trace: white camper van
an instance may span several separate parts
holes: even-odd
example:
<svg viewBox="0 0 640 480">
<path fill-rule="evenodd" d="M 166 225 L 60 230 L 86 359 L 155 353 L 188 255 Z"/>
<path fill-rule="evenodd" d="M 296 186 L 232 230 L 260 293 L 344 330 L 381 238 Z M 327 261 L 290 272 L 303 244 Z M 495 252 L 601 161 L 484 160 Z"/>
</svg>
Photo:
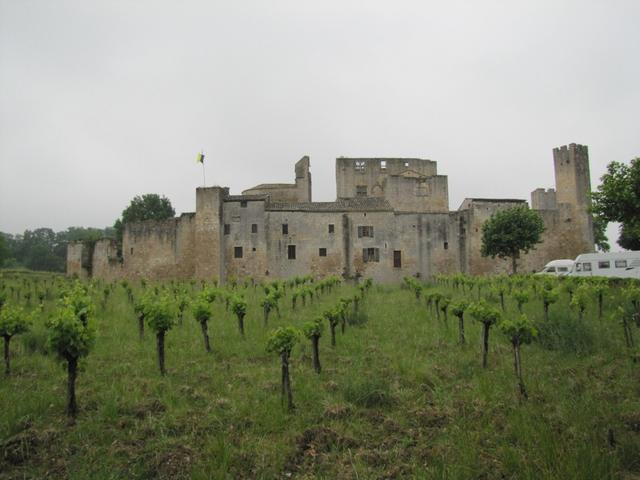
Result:
<svg viewBox="0 0 640 480">
<path fill-rule="evenodd" d="M 546 264 L 544 268 L 539 272 L 536 273 L 540 275 L 545 274 L 549 275 L 562 276 L 570 274 L 572 270 L 574 265 L 574 261 L 570 259 L 560 259 L 558 260 L 554 260 Z"/>
<path fill-rule="evenodd" d="M 591 253 L 579 255 L 575 260 L 571 276 L 597 276 L 627 278 L 635 278 L 640 279 L 640 251 L 626 251 L 628 252 L 606 253 Z"/>
</svg>

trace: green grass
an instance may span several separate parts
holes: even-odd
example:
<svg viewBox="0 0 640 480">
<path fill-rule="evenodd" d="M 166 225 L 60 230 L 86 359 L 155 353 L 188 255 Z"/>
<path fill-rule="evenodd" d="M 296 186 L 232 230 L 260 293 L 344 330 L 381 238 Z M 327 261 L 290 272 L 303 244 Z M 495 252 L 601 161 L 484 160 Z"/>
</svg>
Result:
<svg viewBox="0 0 640 480">
<path fill-rule="evenodd" d="M 122 288 L 117 285 L 103 310 L 97 301 L 95 348 L 82 362 L 76 392 L 81 413 L 73 426 L 64 415 L 66 379 L 64 366 L 46 350 L 44 319 L 56 308 L 52 294 L 30 332 L 12 340 L 13 373 L 8 379 L 0 375 L 0 478 L 197 478 L 327 478 L 444 478 L 603 479 L 640 477 L 640 365 L 633 363 L 624 343 L 622 328 L 609 314 L 621 300 L 618 291 L 610 291 L 603 320 L 599 320 L 593 304 L 579 325 L 564 293 L 552 308 L 548 324 L 542 324 L 542 304 L 537 298 L 525 305 L 525 312 L 538 323 L 540 339 L 522 348 L 523 371 L 530 399 L 518 400 L 511 346 L 496 327 L 491 329 L 489 367 L 481 369 L 480 326 L 470 318 L 465 319 L 467 346 L 458 346 L 457 318 L 437 319 L 408 289 L 374 286 L 360 305 L 362 312 L 330 348 L 328 327 L 320 341 L 321 375 L 312 372 L 310 342 L 302 338 L 290 357 L 295 410 L 290 415 L 280 403 L 280 358 L 265 351 L 269 331 L 281 325 L 300 325 L 337 303 L 338 298 L 358 292 L 354 286 L 341 286 L 292 312 L 289 294 L 280 301 L 281 318 L 272 313 L 267 329 L 263 325 L 260 288 L 247 290 L 246 339 L 240 338 L 235 317 L 217 300 L 209 327 L 213 354 L 205 354 L 199 325 L 189 314 L 166 335 L 166 378 L 158 374 L 154 336 L 147 330 L 144 341 L 138 339 L 136 318 Z M 1 279 L 6 284 L 28 288 L 35 280 L 16 274 Z M 443 292 L 475 300 L 475 295 L 439 286 Z M 507 295 L 507 315 L 516 315 L 515 302 Z"/>
</svg>

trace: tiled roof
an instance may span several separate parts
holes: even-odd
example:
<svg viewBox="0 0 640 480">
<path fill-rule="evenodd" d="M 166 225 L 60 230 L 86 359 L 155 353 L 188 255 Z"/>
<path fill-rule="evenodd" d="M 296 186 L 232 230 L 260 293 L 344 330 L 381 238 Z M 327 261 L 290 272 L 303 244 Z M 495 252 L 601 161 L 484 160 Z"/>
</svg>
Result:
<svg viewBox="0 0 640 480">
<path fill-rule="evenodd" d="M 266 209 L 272 211 L 306 211 L 329 212 L 364 211 L 393 211 L 392 207 L 386 199 L 378 197 L 362 197 L 364 198 L 341 199 L 334 202 L 308 202 L 302 203 L 270 202 Z"/>
</svg>

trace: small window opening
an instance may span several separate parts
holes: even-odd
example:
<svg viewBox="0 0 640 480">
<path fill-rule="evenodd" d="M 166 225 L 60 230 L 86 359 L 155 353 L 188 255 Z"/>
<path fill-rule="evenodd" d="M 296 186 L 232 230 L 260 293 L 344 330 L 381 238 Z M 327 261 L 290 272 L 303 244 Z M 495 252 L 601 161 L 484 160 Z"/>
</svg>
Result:
<svg viewBox="0 0 640 480">
<path fill-rule="evenodd" d="M 134 252 L 133 247 L 131 247 L 130 252 L 131 255 L 133 255 L 133 250 Z"/>
<path fill-rule="evenodd" d="M 325 248 L 319 248 L 319 256 L 322 257 L 326 257 L 327 255 L 327 249 Z"/>
<path fill-rule="evenodd" d="M 401 268 L 402 264 L 401 259 L 401 251 L 397 250 L 394 250 L 393 255 L 393 267 L 396 268 Z"/>
<path fill-rule="evenodd" d="M 224 233 L 225 235 L 229 235 L 230 233 L 230 224 L 224 224 Z"/>
<path fill-rule="evenodd" d="M 407 161 L 404 162 L 404 167 L 409 167 L 409 162 Z"/>
<path fill-rule="evenodd" d="M 366 197 L 367 195 L 367 186 L 365 185 L 360 185 L 356 186 L 356 196 L 361 197 Z"/>
<path fill-rule="evenodd" d="M 444 249 L 444 250 L 448 250 L 449 245 L 448 242 L 445 241 L 443 245 Z"/>
<path fill-rule="evenodd" d="M 329 224 L 328 227 L 328 233 L 334 233 L 335 227 L 335 225 L 333 224 Z"/>
<path fill-rule="evenodd" d="M 586 271 L 592 271 L 592 267 L 590 262 L 586 262 L 582 264 L 583 266 L 583 270 Z"/>
<path fill-rule="evenodd" d="M 626 268 L 627 266 L 627 261 L 625 260 L 615 260 L 615 268 Z"/>
<path fill-rule="evenodd" d="M 243 258 L 243 247 L 237 247 L 234 247 L 234 258 Z"/>
<path fill-rule="evenodd" d="M 293 260 L 291 259 L 296 259 L 296 246 L 294 245 L 288 245 L 288 259 Z"/>
<path fill-rule="evenodd" d="M 288 224 L 282 224 L 282 233 L 283 235 L 287 235 L 288 233 Z"/>
<path fill-rule="evenodd" d="M 355 163 L 355 171 L 360 172 L 364 172 L 366 167 L 366 162 L 363 160 L 356 160 Z"/>
<path fill-rule="evenodd" d="M 374 233 L 373 226 L 358 226 L 357 229 L 358 234 L 358 238 L 367 237 L 373 238 L 374 237 Z"/>
<path fill-rule="evenodd" d="M 610 262 L 608 261 L 599 261 L 598 264 L 598 268 L 601 269 L 609 269 L 610 267 Z"/>
<path fill-rule="evenodd" d="M 381 170 L 386 170 L 387 166 L 386 160 L 381 160 L 380 162 L 380 166 Z"/>
<path fill-rule="evenodd" d="M 246 208 L 247 206 L 247 201 L 242 201 L 241 200 L 240 205 L 242 208 Z"/>
<path fill-rule="evenodd" d="M 363 261 L 364 263 L 373 262 L 379 262 L 379 249 L 377 248 L 364 248 L 363 251 Z"/>
<path fill-rule="evenodd" d="M 256 251 L 256 247 L 252 247 L 252 251 L 255 252 Z"/>
<path fill-rule="evenodd" d="M 251 225 L 251 233 L 256 234 L 254 233 L 258 233 L 258 225 L 254 223 L 254 224 Z"/>
</svg>

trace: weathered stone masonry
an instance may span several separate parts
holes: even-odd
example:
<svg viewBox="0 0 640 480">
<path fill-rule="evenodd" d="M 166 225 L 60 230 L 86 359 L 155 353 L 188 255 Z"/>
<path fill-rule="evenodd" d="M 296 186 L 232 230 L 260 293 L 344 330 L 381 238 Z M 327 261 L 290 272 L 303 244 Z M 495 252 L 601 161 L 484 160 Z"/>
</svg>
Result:
<svg viewBox="0 0 640 480">
<path fill-rule="evenodd" d="M 299 275 L 369 277 L 381 282 L 397 282 L 409 274 L 427 278 L 435 274 L 461 272 L 480 274 L 509 272 L 509 261 L 480 257 L 481 226 L 494 212 L 527 202 L 526 200 L 466 198 L 457 211 L 449 211 L 447 176 L 437 174 L 437 162 L 413 158 L 337 158 L 336 163 L 337 200 L 333 202 L 312 202 L 310 160 L 304 156 L 295 166 L 295 184 L 263 184 L 244 191 L 242 195 L 230 195 L 228 187 L 197 188 L 196 193 L 196 212 L 164 221 L 150 221 L 125 225 L 121 257 L 112 240 L 101 240 L 93 246 L 77 243 L 69 244 L 67 256 L 67 273 L 84 277 L 91 276 L 109 280 L 121 278 L 179 279 L 198 278 L 225 281 L 231 278 L 251 277 L 255 279 L 284 278 Z M 587 146 L 571 144 L 553 150 L 556 184 L 556 189 L 535 189 L 531 195 L 531 207 L 540 213 L 546 226 L 542 244 L 518 261 L 520 271 L 535 271 L 554 258 L 570 258 L 594 250 L 592 219 L 589 210 L 590 177 Z"/>
</svg>

